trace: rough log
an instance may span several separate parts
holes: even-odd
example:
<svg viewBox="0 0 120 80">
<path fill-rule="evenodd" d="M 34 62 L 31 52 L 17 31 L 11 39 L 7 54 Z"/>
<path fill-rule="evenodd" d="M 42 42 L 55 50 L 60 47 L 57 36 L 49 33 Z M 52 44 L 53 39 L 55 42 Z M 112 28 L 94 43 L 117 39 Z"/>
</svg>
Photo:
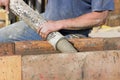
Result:
<svg viewBox="0 0 120 80">
<path fill-rule="evenodd" d="M 22 64 L 23 80 L 120 80 L 120 67 L 119 69 L 120 63 L 120 52 L 119 50 L 117 51 L 105 51 L 87 52 L 83 52 L 72 54 L 67 53 L 61 54 L 56 54 L 38 55 L 31 55 L 23 56 L 22 59 Z"/>
<path fill-rule="evenodd" d="M 56 51 L 51 44 L 50 44 L 46 41 L 24 41 L 20 42 L 15 42 L 15 54 L 20 54 L 24 55 L 28 54 L 26 55 L 31 54 L 33 55 L 38 54 L 44 54 L 55 53 L 59 53 L 59 51 Z"/>
<path fill-rule="evenodd" d="M 11 54 L 20 54 L 24 55 L 29 54 L 43 54 L 56 53 L 60 53 L 60 52 L 54 49 L 53 46 L 52 46 L 46 41 L 19 41 L 21 42 L 9 43 L 0 43 L 0 55 Z M 73 39 L 69 40 L 79 52 L 90 51 L 97 51 L 112 50 L 120 50 L 120 38 L 84 38 L 82 39 Z"/>
<path fill-rule="evenodd" d="M 15 53 L 15 44 L 13 43 L 0 43 L 0 56 L 5 55 L 11 55 Z"/>
<path fill-rule="evenodd" d="M 103 38 L 85 38 L 81 39 L 73 39 L 69 40 L 79 52 L 88 51 L 96 51 L 111 50 L 120 50 L 120 38 L 105 38 L 107 39 Z M 26 41 L 28 42 L 24 41 L 26 42 L 17 42 L 15 43 L 16 47 L 15 45 L 15 50 L 16 54 L 44 54 L 48 53 L 46 54 L 51 53 L 59 53 L 59 51 L 57 51 L 46 41 Z"/>
</svg>

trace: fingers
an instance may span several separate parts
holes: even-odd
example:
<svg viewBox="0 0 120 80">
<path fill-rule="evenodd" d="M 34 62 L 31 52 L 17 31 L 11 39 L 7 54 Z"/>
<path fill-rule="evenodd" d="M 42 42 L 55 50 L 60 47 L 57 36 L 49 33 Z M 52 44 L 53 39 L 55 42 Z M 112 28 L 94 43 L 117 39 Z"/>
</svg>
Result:
<svg viewBox="0 0 120 80">
<path fill-rule="evenodd" d="M 49 21 L 45 23 L 40 26 L 37 30 L 38 33 L 45 41 L 49 33 L 53 32 L 58 30 L 58 28 L 56 24 L 54 23 L 56 22 L 50 21 Z"/>
<path fill-rule="evenodd" d="M 47 36 L 49 33 L 49 31 L 47 29 L 43 28 L 42 28 L 40 32 L 41 37 L 45 40 L 46 40 Z"/>
<path fill-rule="evenodd" d="M 37 29 L 37 33 L 41 36 L 43 40 L 46 40 L 47 36 L 49 33 L 45 27 L 41 26 Z"/>
<path fill-rule="evenodd" d="M 40 32 L 41 30 L 41 25 L 37 30 L 37 33 L 42 37 L 41 35 L 43 34 Z"/>
<path fill-rule="evenodd" d="M 40 26 L 37 30 L 37 32 L 40 36 L 41 34 L 40 35 L 41 28 Z"/>
</svg>

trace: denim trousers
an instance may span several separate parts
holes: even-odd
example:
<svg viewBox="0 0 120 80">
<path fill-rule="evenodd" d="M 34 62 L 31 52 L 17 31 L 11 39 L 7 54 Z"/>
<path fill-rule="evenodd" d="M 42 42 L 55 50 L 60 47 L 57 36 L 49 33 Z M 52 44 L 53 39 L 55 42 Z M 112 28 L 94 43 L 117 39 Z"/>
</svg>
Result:
<svg viewBox="0 0 120 80">
<path fill-rule="evenodd" d="M 32 29 L 25 23 L 23 21 L 19 21 L 19 22 L 14 23 L 8 26 L 4 27 L 0 29 L 0 42 L 10 42 L 19 41 L 34 40 L 42 40 L 42 38 Z"/>
</svg>

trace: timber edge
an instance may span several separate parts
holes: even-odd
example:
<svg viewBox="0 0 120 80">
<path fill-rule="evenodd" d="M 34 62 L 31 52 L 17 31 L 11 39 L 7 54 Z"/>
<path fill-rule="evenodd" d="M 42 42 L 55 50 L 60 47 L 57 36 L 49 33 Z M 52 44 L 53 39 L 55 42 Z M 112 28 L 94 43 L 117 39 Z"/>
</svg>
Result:
<svg viewBox="0 0 120 80">
<path fill-rule="evenodd" d="M 56 53 L 62 53 L 59 51 L 54 49 L 51 44 L 50 44 L 46 41 L 17 41 L 19 42 L 5 43 L 0 43 L 0 55 L 10 55 L 15 54 L 24 55 L 28 54 L 26 55 L 30 54 L 28 55 L 33 54 L 48 54 L 53 53 L 51 54 Z M 120 50 L 120 38 L 81 38 L 79 39 L 69 39 L 70 43 L 72 43 L 72 45 L 80 52 L 93 51 L 97 51 L 112 50 Z"/>
</svg>

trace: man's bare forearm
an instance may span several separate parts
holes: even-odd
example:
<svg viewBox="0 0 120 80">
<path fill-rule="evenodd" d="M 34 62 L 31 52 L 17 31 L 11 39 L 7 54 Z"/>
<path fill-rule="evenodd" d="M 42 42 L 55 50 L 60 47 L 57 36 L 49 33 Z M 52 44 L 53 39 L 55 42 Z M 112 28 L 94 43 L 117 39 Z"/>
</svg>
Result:
<svg viewBox="0 0 120 80">
<path fill-rule="evenodd" d="M 108 15 L 109 11 L 104 11 L 102 12 L 92 12 L 78 17 L 70 19 L 62 20 L 61 21 L 62 24 L 64 24 L 64 29 L 72 29 L 76 30 L 90 28 L 96 26 L 98 26 L 104 24 Z"/>
</svg>

